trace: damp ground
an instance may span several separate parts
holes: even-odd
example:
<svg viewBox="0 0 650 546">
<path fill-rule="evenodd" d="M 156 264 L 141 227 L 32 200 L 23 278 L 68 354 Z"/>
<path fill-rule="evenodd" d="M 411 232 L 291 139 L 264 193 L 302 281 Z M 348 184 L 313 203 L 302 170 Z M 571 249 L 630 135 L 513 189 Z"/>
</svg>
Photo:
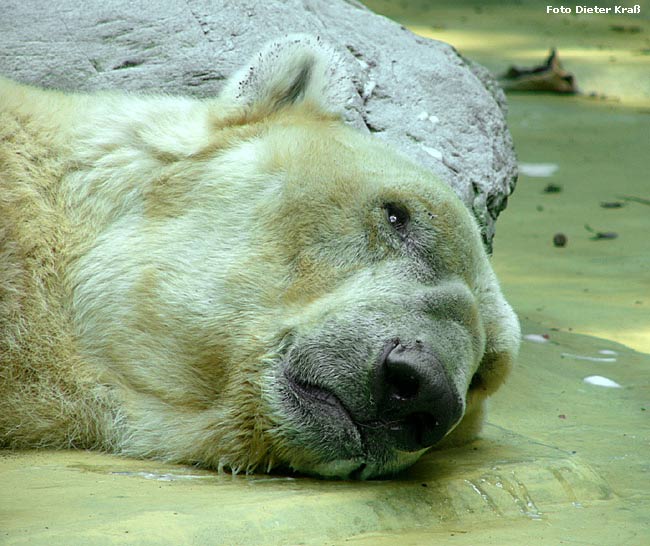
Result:
<svg viewBox="0 0 650 546">
<path fill-rule="evenodd" d="M 521 318 L 524 337 L 519 361 L 508 383 L 493 397 L 488 423 L 480 440 L 464 448 L 431 452 L 399 479 L 365 482 L 331 482 L 280 476 L 227 476 L 193 468 L 84 452 L 0 452 L 0 544 L 359 544 L 542 545 L 571 544 L 607 546 L 647 544 L 650 531 L 650 189 L 648 146 L 650 139 L 650 56 L 650 26 L 647 19 L 630 17 L 612 19 L 549 18 L 531 2 L 510 3 L 508 8 L 460 2 L 436 2 L 437 9 L 411 4 L 374 1 L 368 4 L 426 35 L 450 42 L 497 73 L 511 64 L 535 64 L 551 46 L 558 46 L 566 68 L 576 74 L 580 85 L 595 96 L 511 95 L 509 121 L 524 174 L 498 222 L 493 261 L 505 292 Z M 552 239 L 562 233 L 567 244 L 556 247 Z"/>
</svg>

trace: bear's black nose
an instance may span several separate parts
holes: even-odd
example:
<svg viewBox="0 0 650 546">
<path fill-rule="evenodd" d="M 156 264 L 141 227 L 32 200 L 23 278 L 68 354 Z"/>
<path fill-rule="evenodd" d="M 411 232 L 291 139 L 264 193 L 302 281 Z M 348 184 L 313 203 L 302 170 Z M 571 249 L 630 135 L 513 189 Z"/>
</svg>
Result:
<svg viewBox="0 0 650 546">
<path fill-rule="evenodd" d="M 406 451 L 416 451 L 435 444 L 452 428 L 461 416 L 463 408 L 461 399 L 440 361 L 435 357 L 434 352 L 418 341 L 411 346 L 405 346 L 396 339 L 387 344 L 379 360 L 374 379 L 373 389 L 376 402 L 378 421 L 384 427 L 389 439 L 395 448 Z"/>
</svg>

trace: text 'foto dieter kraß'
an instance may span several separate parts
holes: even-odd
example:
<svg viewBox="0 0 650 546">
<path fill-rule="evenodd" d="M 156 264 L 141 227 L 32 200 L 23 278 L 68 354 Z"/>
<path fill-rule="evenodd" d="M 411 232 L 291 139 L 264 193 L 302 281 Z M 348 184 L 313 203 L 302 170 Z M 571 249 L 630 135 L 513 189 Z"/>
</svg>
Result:
<svg viewBox="0 0 650 546">
<path fill-rule="evenodd" d="M 617 6 L 602 7 L 597 5 L 592 6 L 582 5 L 576 5 L 573 7 L 561 6 L 557 6 L 546 5 L 546 14 L 615 14 L 641 14 L 641 7 L 638 3 L 635 6 L 629 7 L 617 5 Z"/>
</svg>

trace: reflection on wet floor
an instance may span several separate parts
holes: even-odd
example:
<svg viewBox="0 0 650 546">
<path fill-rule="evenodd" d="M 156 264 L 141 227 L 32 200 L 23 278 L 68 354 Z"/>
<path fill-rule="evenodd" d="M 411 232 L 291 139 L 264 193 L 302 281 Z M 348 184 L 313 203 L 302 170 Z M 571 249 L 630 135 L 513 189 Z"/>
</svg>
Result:
<svg viewBox="0 0 650 546">
<path fill-rule="evenodd" d="M 532 177 L 544 178 L 551 177 L 558 170 L 559 166 L 554 163 L 521 163 L 518 165 L 520 174 Z"/>
</svg>

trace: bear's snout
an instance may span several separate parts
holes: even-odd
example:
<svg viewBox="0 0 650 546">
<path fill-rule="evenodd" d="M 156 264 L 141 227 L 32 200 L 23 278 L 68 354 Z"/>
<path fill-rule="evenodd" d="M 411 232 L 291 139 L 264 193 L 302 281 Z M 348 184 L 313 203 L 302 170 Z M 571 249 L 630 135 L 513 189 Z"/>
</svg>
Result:
<svg viewBox="0 0 650 546">
<path fill-rule="evenodd" d="M 443 438 L 462 417 L 463 409 L 462 399 L 450 380 L 442 364 L 431 349 L 419 340 L 412 345 L 406 345 L 395 339 L 387 343 L 377 364 L 373 381 L 373 393 L 377 408 L 378 422 L 383 424 L 387 435 L 395 448 L 404 451 L 417 451 L 433 445 Z"/>
</svg>

